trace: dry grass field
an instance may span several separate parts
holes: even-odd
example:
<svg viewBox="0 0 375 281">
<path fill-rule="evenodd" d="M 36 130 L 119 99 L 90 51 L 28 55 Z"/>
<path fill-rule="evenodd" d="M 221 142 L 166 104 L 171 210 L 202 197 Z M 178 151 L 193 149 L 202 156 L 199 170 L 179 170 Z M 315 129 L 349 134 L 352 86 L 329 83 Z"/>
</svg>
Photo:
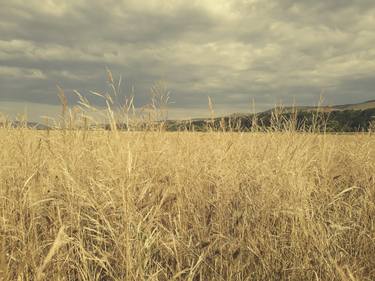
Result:
<svg viewBox="0 0 375 281">
<path fill-rule="evenodd" d="M 375 280 L 375 138 L 367 134 L 344 136 L 287 132 L 281 133 L 222 133 L 85 131 L 81 130 L 43 131 L 3 128 L 0 135 L 0 280 L 228 280 Z"/>
</svg>

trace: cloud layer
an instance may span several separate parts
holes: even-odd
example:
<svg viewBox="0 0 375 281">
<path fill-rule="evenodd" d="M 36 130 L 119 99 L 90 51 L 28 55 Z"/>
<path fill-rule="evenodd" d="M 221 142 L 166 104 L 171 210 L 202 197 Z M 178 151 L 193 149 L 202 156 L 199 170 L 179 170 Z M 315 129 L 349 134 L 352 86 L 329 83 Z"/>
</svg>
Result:
<svg viewBox="0 0 375 281">
<path fill-rule="evenodd" d="M 188 116 L 195 116 L 207 107 L 207 95 L 211 96 L 220 112 L 246 111 L 249 107 L 250 100 L 254 98 L 259 109 L 267 108 L 279 101 L 286 103 L 312 104 L 317 102 L 322 91 L 328 103 L 343 103 L 375 99 L 375 4 L 373 0 L 336 0 L 326 1 L 304 0 L 205 0 L 193 1 L 173 0 L 167 1 L 145 0 L 108 1 L 90 0 L 64 1 L 48 0 L 10 1 L 0 0 L 0 103 L 26 103 L 52 105 L 57 104 L 55 84 L 59 84 L 69 92 L 75 89 L 84 92 L 90 90 L 103 91 L 105 87 L 105 67 L 109 67 L 116 75 L 122 75 L 125 83 L 124 92 L 134 86 L 138 105 L 147 102 L 151 85 L 155 80 L 166 79 L 172 94 L 172 110 L 184 112 Z"/>
</svg>

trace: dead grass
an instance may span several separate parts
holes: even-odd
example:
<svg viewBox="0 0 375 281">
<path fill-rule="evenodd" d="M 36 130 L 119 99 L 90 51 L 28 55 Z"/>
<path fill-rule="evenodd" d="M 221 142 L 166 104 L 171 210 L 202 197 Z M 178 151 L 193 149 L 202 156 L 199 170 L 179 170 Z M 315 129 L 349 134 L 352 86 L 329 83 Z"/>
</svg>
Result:
<svg viewBox="0 0 375 281">
<path fill-rule="evenodd" d="M 0 129 L 0 280 L 375 280 L 375 138 L 369 135 L 341 136 L 292 133 L 192 133 L 93 131 L 36 131 L 24 129 Z"/>
</svg>

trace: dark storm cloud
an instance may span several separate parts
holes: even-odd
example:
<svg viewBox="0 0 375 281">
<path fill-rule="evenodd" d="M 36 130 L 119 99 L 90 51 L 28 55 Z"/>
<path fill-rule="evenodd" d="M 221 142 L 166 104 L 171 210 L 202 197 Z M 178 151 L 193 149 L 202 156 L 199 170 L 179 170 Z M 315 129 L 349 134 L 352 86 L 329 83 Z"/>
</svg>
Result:
<svg viewBox="0 0 375 281">
<path fill-rule="evenodd" d="M 40 43 L 56 43 L 71 46 L 79 45 L 83 43 L 90 44 L 100 43 L 101 39 L 111 43 L 132 44 L 156 44 L 182 38 L 191 32 L 202 30 L 209 32 L 211 28 L 215 26 L 215 19 L 198 7 L 184 5 L 170 13 L 149 10 L 141 11 L 124 2 L 112 1 L 78 1 L 63 14 L 47 13 L 36 8 L 39 2 L 35 6 L 18 5 L 11 2 L 4 4 L 5 6 L 0 12 L 1 20 L 6 24 L 0 29 L 4 39 L 20 39 L 34 41 Z M 84 48 L 85 44 L 80 46 Z"/>
<path fill-rule="evenodd" d="M 44 104 L 57 104 L 55 84 L 61 85 L 71 94 L 74 88 L 84 93 L 90 90 L 102 91 L 106 90 L 105 67 L 109 67 L 117 76 L 121 74 L 124 79 L 124 91 L 128 91 L 134 84 L 136 91 L 136 99 L 139 104 L 145 104 L 149 97 L 149 89 L 155 80 L 166 79 L 175 102 L 172 106 L 185 112 L 206 108 L 208 95 L 222 111 L 245 110 L 253 97 L 262 110 L 277 102 L 313 104 L 317 102 L 322 91 L 330 103 L 353 102 L 374 98 L 375 48 L 375 3 L 371 0 L 352 1 L 346 0 L 317 1 L 309 0 L 246 0 L 158 1 L 154 0 L 100 1 L 96 0 L 66 1 L 10 1 L 0 0 L 0 102 L 30 102 Z"/>
</svg>

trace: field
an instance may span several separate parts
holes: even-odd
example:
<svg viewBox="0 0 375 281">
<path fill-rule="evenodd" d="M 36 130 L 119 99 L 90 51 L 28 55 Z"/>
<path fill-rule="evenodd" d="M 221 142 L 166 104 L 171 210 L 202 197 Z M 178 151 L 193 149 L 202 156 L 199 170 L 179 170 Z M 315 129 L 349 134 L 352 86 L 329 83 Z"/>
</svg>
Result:
<svg viewBox="0 0 375 281">
<path fill-rule="evenodd" d="M 135 132 L 71 130 L 41 131 L 18 128 L 2 128 L 0 134 L 0 280 L 250 280 L 375 280 L 375 137 L 367 134 L 345 136 L 293 132 L 243 133 L 215 132 Z"/>
</svg>

